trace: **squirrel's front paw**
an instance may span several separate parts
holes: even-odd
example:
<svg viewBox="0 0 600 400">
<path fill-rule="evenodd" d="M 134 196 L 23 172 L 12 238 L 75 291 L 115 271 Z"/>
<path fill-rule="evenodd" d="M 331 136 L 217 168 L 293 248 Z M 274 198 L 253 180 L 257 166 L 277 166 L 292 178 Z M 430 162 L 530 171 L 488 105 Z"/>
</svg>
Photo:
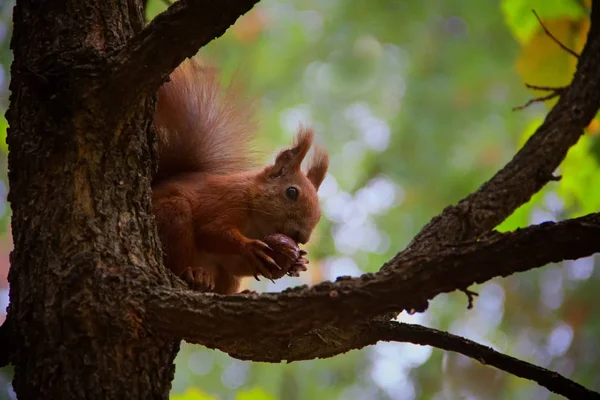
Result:
<svg viewBox="0 0 600 400">
<path fill-rule="evenodd" d="M 246 245 L 246 249 L 249 254 L 251 264 L 255 271 L 254 277 L 258 280 L 258 273 L 272 280 L 273 274 L 271 270 L 274 272 L 281 269 L 278 265 L 267 253 L 267 251 L 272 251 L 268 245 L 259 240 L 249 240 Z"/>
<path fill-rule="evenodd" d="M 299 277 L 301 271 L 307 271 L 307 269 L 306 265 L 309 264 L 309 260 L 304 256 L 307 255 L 307 251 L 301 250 L 299 252 L 299 256 L 296 260 L 295 263 L 291 266 L 287 272 L 288 275 L 291 276 L 295 277 Z"/>
<path fill-rule="evenodd" d="M 273 278 L 278 279 L 285 275 L 298 277 L 301 271 L 307 271 L 306 265 L 310 262 L 304 257 L 308 254 L 306 251 L 299 248 L 297 243 L 292 238 L 282 234 L 273 234 L 264 238 L 263 241 L 273 250 L 266 253 L 274 259 L 281 268 L 279 271 L 271 271 L 274 273 Z"/>
<path fill-rule="evenodd" d="M 205 269 L 201 268 L 196 268 L 188 267 L 183 273 L 181 277 L 189 286 L 191 290 L 205 292 L 212 292 L 215 287 L 215 282 L 213 277 L 211 273 Z"/>
</svg>

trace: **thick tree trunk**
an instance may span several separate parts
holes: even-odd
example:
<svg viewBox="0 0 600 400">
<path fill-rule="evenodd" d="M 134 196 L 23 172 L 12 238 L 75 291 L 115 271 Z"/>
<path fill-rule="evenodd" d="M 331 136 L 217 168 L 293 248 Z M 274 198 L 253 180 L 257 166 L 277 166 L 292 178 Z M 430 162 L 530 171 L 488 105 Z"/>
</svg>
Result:
<svg viewBox="0 0 600 400">
<path fill-rule="evenodd" d="M 174 373 L 174 361 L 180 342 L 154 335 L 143 327 L 143 292 L 147 286 L 172 285 L 159 260 L 161 255 L 151 215 L 149 192 L 152 154 L 152 140 L 149 127 L 154 104 L 139 104 L 133 113 L 108 113 L 96 93 L 110 72 L 103 65 L 104 56 L 119 47 L 144 25 L 143 11 L 139 0 L 68 1 L 52 0 L 43 1 L 19 0 L 14 10 L 14 32 L 11 45 L 15 55 L 12 67 L 11 105 L 7 115 L 8 122 L 10 200 L 13 212 L 12 227 L 15 249 L 11 255 L 10 286 L 11 360 L 15 367 L 14 388 L 20 399 L 111 399 L 122 398 L 167 399 Z"/>
</svg>

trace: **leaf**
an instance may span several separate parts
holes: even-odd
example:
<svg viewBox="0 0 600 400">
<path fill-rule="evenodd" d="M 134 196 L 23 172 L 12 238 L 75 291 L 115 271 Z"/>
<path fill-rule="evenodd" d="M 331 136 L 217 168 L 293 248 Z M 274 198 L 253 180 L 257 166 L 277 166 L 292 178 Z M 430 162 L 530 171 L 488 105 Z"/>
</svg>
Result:
<svg viewBox="0 0 600 400">
<path fill-rule="evenodd" d="M 541 202 L 543 198 L 543 191 L 542 191 L 535 194 L 529 201 L 518 208 L 508 218 L 498 225 L 496 229 L 501 232 L 507 232 L 515 230 L 518 228 L 523 228 L 529 225 L 531 212 L 535 206 Z M 518 148 L 522 148 L 529 138 L 534 134 L 538 127 L 542 124 L 543 120 L 542 118 L 536 118 L 529 122 L 529 123 L 519 138 Z"/>
<path fill-rule="evenodd" d="M 595 136 L 599 134 L 600 132 L 600 114 L 597 114 L 595 117 L 586 128 L 586 133 L 591 136 Z M 600 161 L 600 157 L 598 160 Z"/>
<path fill-rule="evenodd" d="M 8 124 L 6 119 L 3 114 L 0 118 L 0 150 L 5 154 L 9 153 L 8 152 L 8 147 L 6 141 L 6 139 Z"/>
<path fill-rule="evenodd" d="M 191 388 L 182 394 L 174 395 L 170 395 L 170 400 L 218 400 L 217 396 L 213 396 L 203 392 L 196 388 Z"/>
<path fill-rule="evenodd" d="M 585 17 L 585 9 L 575 0 L 502 0 L 501 7 L 506 23 L 513 34 L 521 44 L 528 43 L 535 33 L 542 30 L 532 11 L 534 9 L 541 19 L 569 18 L 577 20 Z"/>
<path fill-rule="evenodd" d="M 243 391 L 239 391 L 236 395 L 235 400 L 277 400 L 273 396 L 269 394 L 260 388 L 254 388 L 249 390 Z"/>
<path fill-rule="evenodd" d="M 559 184 L 557 192 L 563 199 L 568 210 L 571 209 L 568 216 L 570 218 L 583 215 L 597 211 L 600 206 L 600 186 L 596 184 L 597 178 L 600 173 L 600 163 L 597 162 L 597 157 L 598 137 L 594 136 L 584 135 L 575 146 L 570 149 L 560 168 L 562 178 Z"/>
<path fill-rule="evenodd" d="M 555 87 L 569 84 L 575 71 L 575 57 L 568 53 L 542 31 L 539 31 L 523 46 L 516 64 L 517 71 L 526 83 L 543 86 L 550 86 Z M 582 21 L 563 18 L 544 22 L 549 31 L 562 43 L 575 51 L 581 51 L 574 46 L 579 42 L 581 32 L 586 29 L 586 24 Z M 549 94 L 547 92 L 541 92 L 535 91 L 536 96 Z"/>
<path fill-rule="evenodd" d="M 167 9 L 167 5 L 165 1 L 163 0 L 148 0 L 148 2 L 146 8 L 146 21 L 150 21 L 156 17 L 159 13 L 161 13 Z"/>
</svg>

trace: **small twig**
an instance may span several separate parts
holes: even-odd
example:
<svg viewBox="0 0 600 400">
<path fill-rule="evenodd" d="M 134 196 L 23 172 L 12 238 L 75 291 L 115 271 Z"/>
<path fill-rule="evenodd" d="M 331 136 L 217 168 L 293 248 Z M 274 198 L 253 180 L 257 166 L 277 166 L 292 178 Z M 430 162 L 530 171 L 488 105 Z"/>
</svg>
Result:
<svg viewBox="0 0 600 400">
<path fill-rule="evenodd" d="M 564 92 L 568 86 L 555 87 L 549 86 L 541 86 L 525 83 L 525 86 L 530 89 L 555 92 L 557 91 Z"/>
<path fill-rule="evenodd" d="M 564 50 L 575 57 L 579 59 L 580 55 L 559 41 L 546 27 L 534 9 L 532 11 L 538 20 L 543 29 L 548 36 Z"/>
<path fill-rule="evenodd" d="M 553 92 L 545 96 L 534 98 L 529 101 L 523 105 L 515 107 L 511 110 L 518 111 L 526 108 L 534 103 L 547 101 L 559 96 L 563 94 L 567 87 L 562 87 L 552 88 L 548 87 L 536 86 L 526 84 L 527 88 L 528 87 L 532 86 L 532 88 L 540 90 L 552 91 Z"/>
<path fill-rule="evenodd" d="M 530 89 L 552 92 L 550 94 L 532 99 L 523 105 L 513 108 L 513 111 L 517 111 L 522 110 L 535 103 L 547 101 L 559 96 L 562 95 L 568 86 L 555 87 L 534 85 L 526 83 L 526 87 Z M 546 27 L 534 9 L 532 11 L 538 20 L 545 33 L 555 42 L 563 49 L 575 57 L 579 58 L 579 54 L 578 54 L 559 41 Z"/>
<path fill-rule="evenodd" d="M 464 293 L 465 293 L 468 299 L 468 304 L 467 309 L 472 309 L 473 307 L 473 303 L 474 297 L 479 296 L 479 294 L 475 292 L 471 291 L 467 289 L 459 289 Z"/>
</svg>

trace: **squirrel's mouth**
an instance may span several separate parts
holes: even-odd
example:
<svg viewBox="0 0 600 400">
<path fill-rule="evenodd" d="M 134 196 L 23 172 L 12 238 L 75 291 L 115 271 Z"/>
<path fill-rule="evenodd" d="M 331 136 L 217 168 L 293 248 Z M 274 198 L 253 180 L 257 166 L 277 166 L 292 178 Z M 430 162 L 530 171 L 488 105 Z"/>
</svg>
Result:
<svg viewBox="0 0 600 400">
<path fill-rule="evenodd" d="M 307 235 L 303 235 L 302 233 L 298 231 L 291 237 L 299 244 L 305 244 L 308 242 L 308 238 Z"/>
</svg>

